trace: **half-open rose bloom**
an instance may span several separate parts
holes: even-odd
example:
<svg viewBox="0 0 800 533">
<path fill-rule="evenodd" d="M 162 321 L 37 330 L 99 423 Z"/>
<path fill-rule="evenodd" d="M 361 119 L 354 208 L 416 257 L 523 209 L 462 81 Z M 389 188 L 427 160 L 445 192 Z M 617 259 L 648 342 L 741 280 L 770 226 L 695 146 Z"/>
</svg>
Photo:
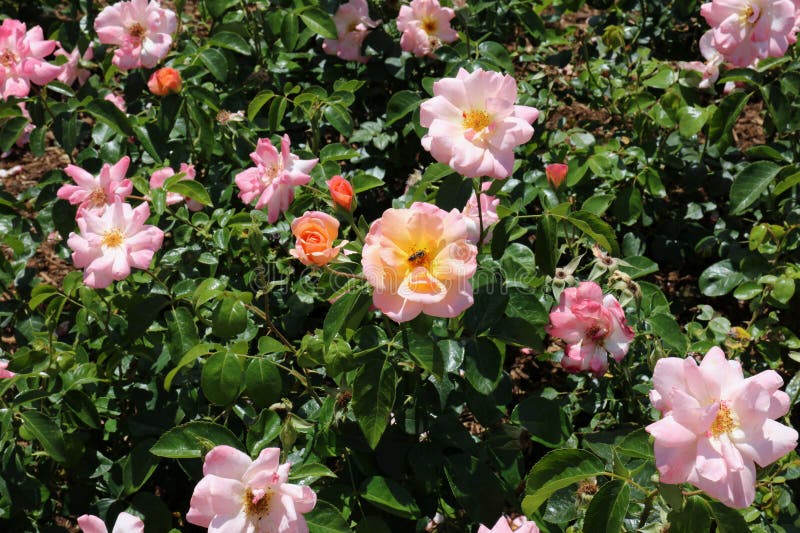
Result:
<svg viewBox="0 0 800 533">
<path fill-rule="evenodd" d="M 568 172 L 568 165 L 561 163 L 553 163 L 545 166 L 545 172 L 547 180 L 554 189 L 558 189 L 565 180 Z"/>
<path fill-rule="evenodd" d="M 601 287 L 596 282 L 581 282 L 578 286 L 565 289 L 560 295 L 559 304 L 550 311 L 550 322 L 545 329 L 549 335 L 563 339 L 568 345 L 561 363 L 562 367 L 569 372 L 591 371 L 595 376 L 602 376 L 608 368 L 608 353 L 618 362 L 623 359 L 635 334 L 627 324 L 624 312 L 614 295 L 603 295 Z"/>
<path fill-rule="evenodd" d="M 346 242 L 334 247 L 333 242 L 338 236 L 339 222 L 333 217 L 323 212 L 315 211 L 310 211 L 295 219 L 291 225 L 291 230 L 296 239 L 296 245 L 294 249 L 290 250 L 290 254 L 306 265 L 322 266 L 333 260 L 339 253 L 341 248 Z"/>
<path fill-rule="evenodd" d="M 26 31 L 26 25 L 18 20 L 6 18 L 0 26 L 0 98 L 5 100 L 12 96 L 24 97 L 29 95 L 31 82 L 40 85 L 45 85 L 58 77 L 61 72 L 61 68 L 46 62 L 43 58 L 51 54 L 57 45 L 56 41 L 44 39 L 42 28 L 38 25 Z"/>
<path fill-rule="evenodd" d="M 326 182 L 333 201 L 342 208 L 347 211 L 351 210 L 354 194 L 353 185 L 340 175 L 334 175 L 331 179 Z"/>
<path fill-rule="evenodd" d="M 790 408 L 790 397 L 779 389 L 784 382 L 774 370 L 768 370 L 745 379 L 739 361 L 727 360 L 722 350 L 715 346 L 709 350 L 699 365 L 693 358 L 663 358 L 656 363 L 650 397 L 652 405 L 664 415 L 660 420 L 647 426 L 646 430 L 655 438 L 654 451 L 661 482 L 670 484 L 691 483 L 728 506 L 736 508 L 746 508 L 754 501 L 756 478 L 755 463 L 764 468 L 797 447 L 798 431 L 773 420 L 787 414 Z"/>
<path fill-rule="evenodd" d="M 365 276 L 374 289 L 373 298 L 374 305 L 387 316 L 397 322 L 409 321 L 421 313 L 439 317 L 455 317 L 473 304 L 473 289 L 470 281 L 476 270 L 477 247 L 469 242 L 466 220 L 456 209 L 447 212 L 432 204 L 417 202 L 408 209 L 387 209 L 381 218 L 373 222 L 366 237 L 362 253 L 362 268 Z"/>
<path fill-rule="evenodd" d="M 291 463 L 279 464 L 280 450 L 276 448 L 265 448 L 254 462 L 246 454 L 229 446 L 222 445 L 214 448 L 206 455 L 203 467 L 204 476 L 194 489 L 186 519 L 190 523 L 206 528 L 215 533 L 308 533 L 308 527 L 302 515 L 311 511 L 316 506 L 316 495 L 310 487 L 287 483 Z"/>
<path fill-rule="evenodd" d="M 54 52 L 56 56 L 63 56 L 67 58 L 67 61 L 61 65 L 61 72 L 57 78 L 60 82 L 70 86 L 77 80 L 80 86 L 84 84 L 91 74 L 89 70 L 80 68 L 80 60 L 89 61 L 93 59 L 93 46 L 91 42 L 81 57 L 80 49 L 76 46 L 72 52 L 68 52 L 59 45 L 58 49 Z"/>
<path fill-rule="evenodd" d="M 114 526 L 111 533 L 144 533 L 144 524 L 142 520 L 126 512 L 121 512 L 118 516 Z M 108 533 L 106 525 L 99 517 L 92 515 L 83 515 L 77 518 L 79 528 L 84 533 Z"/>
<path fill-rule="evenodd" d="M 69 201 L 70 204 L 79 205 L 79 216 L 83 210 L 103 208 L 118 199 L 123 200 L 131 194 L 133 186 L 131 181 L 125 177 L 130 163 L 130 158 L 125 156 L 113 165 L 104 164 L 98 176 L 94 176 L 85 170 L 75 165 L 70 164 L 64 169 L 65 173 L 73 179 L 76 185 L 68 184 L 62 185 L 57 192 L 57 197 Z"/>
<path fill-rule="evenodd" d="M 785 54 L 789 44 L 796 39 L 796 9 L 792 0 L 714 0 L 701 5 L 701 14 L 712 28 L 712 45 L 727 61 L 738 67 L 747 67 L 759 59 L 770 57 L 780 57 Z"/>
<path fill-rule="evenodd" d="M 309 183 L 310 179 L 309 173 L 319 160 L 300 160 L 299 157 L 290 153 L 290 140 L 288 135 L 284 135 L 281 141 L 281 150 L 280 154 L 268 139 L 259 139 L 256 150 L 249 155 L 256 166 L 245 170 L 236 175 L 235 182 L 240 190 L 239 197 L 244 203 L 249 204 L 256 198 L 255 209 L 261 209 L 266 205 L 268 210 L 268 219 L 270 223 L 276 223 L 281 213 L 285 212 L 294 198 L 294 188 Z"/>
<path fill-rule="evenodd" d="M 154 95 L 161 96 L 180 92 L 182 81 L 180 73 L 176 69 L 169 67 L 164 67 L 154 72 L 149 79 L 147 84 L 148 88 Z"/>
<path fill-rule="evenodd" d="M 155 252 L 161 247 L 164 235 L 163 231 L 154 226 L 143 224 L 151 214 L 147 203 L 143 203 L 134 208 L 118 199 L 101 214 L 85 209 L 77 221 L 80 233 L 71 232 L 67 244 L 72 250 L 72 260 L 76 267 L 84 269 L 84 282 L 88 287 L 103 288 L 130 275 L 132 268 L 147 269 Z"/>
<path fill-rule="evenodd" d="M 491 242 L 492 234 L 491 226 L 500 220 L 496 210 L 500 200 L 494 196 L 483 194 L 480 195 L 480 213 L 478 207 L 478 202 L 475 193 L 473 192 L 462 211 L 467 226 L 468 234 L 468 241 L 477 245 L 480 239 L 481 233 L 481 223 L 485 233 L 483 243 Z M 491 187 L 491 182 L 484 182 L 481 186 L 482 192 L 487 190 Z"/>
<path fill-rule="evenodd" d="M 340 6 L 333 17 L 337 29 L 338 39 L 324 39 L 322 47 L 327 54 L 334 55 L 342 59 L 366 63 L 369 58 L 361 54 L 362 43 L 373 28 L 380 24 L 380 20 L 375 21 L 370 18 L 366 0 L 352 0 Z"/>
<path fill-rule="evenodd" d="M 174 12 L 160 7 L 158 0 L 128 0 L 105 7 L 95 19 L 94 27 L 101 43 L 119 46 L 114 53 L 112 63 L 122 70 L 127 70 L 142 67 L 153 68 L 168 54 L 172 41 L 172 34 L 177 30 L 177 18 Z"/>
<path fill-rule="evenodd" d="M 511 521 L 502 515 L 491 529 L 484 525 L 480 525 L 477 533 L 539 533 L 539 529 L 533 521 L 529 521 L 524 517 L 517 518 Z"/>
<path fill-rule="evenodd" d="M 704 89 L 713 87 L 719 77 L 720 72 L 719 70 L 724 60 L 723 56 L 714 48 L 713 39 L 713 30 L 709 30 L 700 38 L 699 45 L 701 53 L 706 60 L 705 63 L 697 61 L 681 63 L 681 67 L 687 69 L 699 72 L 703 78 L 698 85 L 699 88 Z"/>
<path fill-rule="evenodd" d="M 534 131 L 531 125 L 538 117 L 539 111 L 533 107 L 516 105 L 517 85 L 513 76 L 477 69 L 472 74 L 461 68 L 456 77 L 439 79 L 433 86 L 434 97 L 422 103 L 420 118 L 421 125 L 430 129 L 421 141 L 423 146 L 439 162 L 447 164 L 457 172 L 471 178 L 485 176 L 502 179 L 512 175 L 514 160 L 513 148 L 529 141 Z"/>
<path fill-rule="evenodd" d="M 203 205 L 199 202 L 190 198 L 186 197 L 179 193 L 171 192 L 166 192 L 166 205 L 173 205 L 185 201 L 187 208 L 191 211 L 198 211 L 203 209 Z M 152 175 L 149 182 L 151 189 L 155 189 L 162 188 L 166 180 L 170 177 L 175 175 L 175 171 L 170 167 L 166 167 L 155 171 Z M 196 176 L 196 170 L 194 166 L 186 163 L 181 163 L 179 172 L 185 174 L 180 180 L 195 180 Z"/>
<path fill-rule="evenodd" d="M 441 7 L 438 0 L 412 0 L 410 5 L 401 6 L 396 23 L 398 30 L 402 32 L 401 41 L 401 48 L 419 57 L 432 54 L 442 43 L 449 43 L 458 39 L 458 33 L 449 25 L 455 14 L 453 8 Z"/>
<path fill-rule="evenodd" d="M 11 378 L 17 375 L 13 372 L 7 370 L 8 365 L 7 361 L 0 360 L 0 379 L 7 378 Z"/>
</svg>

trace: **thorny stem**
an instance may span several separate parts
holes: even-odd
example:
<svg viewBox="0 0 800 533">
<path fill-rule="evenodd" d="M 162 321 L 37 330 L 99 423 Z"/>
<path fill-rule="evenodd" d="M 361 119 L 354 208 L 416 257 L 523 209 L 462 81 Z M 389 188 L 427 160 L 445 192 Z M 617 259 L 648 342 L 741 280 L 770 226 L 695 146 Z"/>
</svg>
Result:
<svg viewBox="0 0 800 533">
<path fill-rule="evenodd" d="M 327 264 L 323 266 L 323 269 L 332 274 L 339 276 L 353 279 L 357 279 L 367 281 L 367 278 L 363 275 L 347 273 L 335 270 Z"/>
</svg>

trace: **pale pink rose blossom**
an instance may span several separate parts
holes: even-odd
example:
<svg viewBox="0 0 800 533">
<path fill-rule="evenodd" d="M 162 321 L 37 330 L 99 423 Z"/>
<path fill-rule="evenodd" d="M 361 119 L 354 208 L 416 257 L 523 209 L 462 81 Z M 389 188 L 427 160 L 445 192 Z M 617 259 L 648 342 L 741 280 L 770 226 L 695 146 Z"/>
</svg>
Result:
<svg viewBox="0 0 800 533">
<path fill-rule="evenodd" d="M 467 240 L 476 246 L 480 239 L 481 231 L 481 222 L 485 234 L 482 242 L 486 243 L 490 242 L 492 237 L 492 230 L 489 228 L 500 220 L 496 210 L 500 200 L 494 196 L 483 193 L 480 196 L 480 212 L 479 212 L 477 199 L 475 193 L 473 192 L 462 211 L 467 227 L 468 235 Z M 491 182 L 484 182 L 481 187 L 481 191 L 487 191 L 491 186 Z"/>
<path fill-rule="evenodd" d="M 517 85 L 513 76 L 477 69 L 471 73 L 461 68 L 456 77 L 439 79 L 433 86 L 434 97 L 422 103 L 420 110 L 421 125 L 430 129 L 421 141 L 423 146 L 437 161 L 447 164 L 457 172 L 469 178 L 485 176 L 502 179 L 511 175 L 514 163 L 514 147 L 529 141 L 534 131 L 531 125 L 538 117 L 539 111 L 533 107 L 516 105 Z"/>
<path fill-rule="evenodd" d="M 682 68 L 699 72 L 703 78 L 698 85 L 699 88 L 704 89 L 713 87 L 719 77 L 720 72 L 719 70 L 724 60 L 723 56 L 714 48 L 713 41 L 713 30 L 708 30 L 701 38 L 699 42 L 700 51 L 706 61 L 705 63 L 697 61 L 688 62 L 684 62 L 680 64 Z"/>
<path fill-rule="evenodd" d="M 11 378 L 13 378 L 16 374 L 13 372 L 7 370 L 8 365 L 8 361 L 0 360 L 0 379 Z"/>
<path fill-rule="evenodd" d="M 160 7 L 158 0 L 131 0 L 119 2 L 104 8 L 95 20 L 94 28 L 101 43 L 120 46 L 115 52 L 112 63 L 122 70 L 127 70 L 140 67 L 153 68 L 168 54 L 172 41 L 172 34 L 177 30 L 177 18 L 175 12 Z"/>
<path fill-rule="evenodd" d="M 76 185 L 68 184 L 62 185 L 57 192 L 57 197 L 68 201 L 73 205 L 79 205 L 79 216 L 83 210 L 94 209 L 101 209 L 117 200 L 124 200 L 132 193 L 133 183 L 125 177 L 130 163 L 130 158 L 125 156 L 113 165 L 104 164 L 99 174 L 95 176 L 75 165 L 70 164 L 64 169 L 65 173 L 73 179 Z"/>
<path fill-rule="evenodd" d="M 473 304 L 473 290 L 470 280 L 476 272 L 477 247 L 469 242 L 466 220 L 456 209 L 447 212 L 432 204 L 417 202 L 408 209 L 387 209 L 381 218 L 373 222 L 366 237 L 362 253 L 363 274 L 374 288 L 373 303 L 387 316 L 397 322 L 409 321 L 421 313 L 439 317 L 455 317 Z"/>
<path fill-rule="evenodd" d="M 123 97 L 114 93 L 109 93 L 104 96 L 104 100 L 108 101 L 115 105 L 118 109 L 124 113 L 126 113 L 127 110 L 125 101 Z"/>
<path fill-rule="evenodd" d="M 367 0 L 351 0 L 344 4 L 340 5 L 333 17 L 337 30 L 338 39 L 324 39 L 322 47 L 327 54 L 334 55 L 342 59 L 366 63 L 368 58 L 361 54 L 361 48 L 364 40 L 373 28 L 381 24 L 380 20 L 375 21 L 370 18 Z"/>
<path fill-rule="evenodd" d="M 663 417 L 645 428 L 655 438 L 654 451 L 661 482 L 669 484 L 691 483 L 729 507 L 746 508 L 755 500 L 756 464 L 764 468 L 797 447 L 798 431 L 774 420 L 787 414 L 790 408 L 790 397 L 779 389 L 783 384 L 781 377 L 771 369 L 745 379 L 739 361 L 727 360 L 721 348 L 712 347 L 699 364 L 692 358 L 662 358 L 656 363 L 650 397 L 653 406 L 662 413 Z"/>
<path fill-rule="evenodd" d="M 480 525 L 477 533 L 539 533 L 539 529 L 533 521 L 529 521 L 524 517 L 519 517 L 511 521 L 503 515 L 498 520 L 494 527 L 490 529 L 484 525 Z"/>
<path fill-rule="evenodd" d="M 84 269 L 84 282 L 88 287 L 103 288 L 130 275 L 131 268 L 148 269 L 154 253 L 162 246 L 164 232 L 158 228 L 144 223 L 150 215 L 149 204 L 143 203 L 134 208 L 118 199 L 99 215 L 91 210 L 82 210 L 82 215 L 76 219 L 80 233 L 71 232 L 67 243 L 72 252 L 72 260 L 76 267 Z"/>
<path fill-rule="evenodd" d="M 458 39 L 458 33 L 452 29 L 450 22 L 455 16 L 454 9 L 446 7 L 441 7 L 438 0 L 412 0 L 410 5 L 401 6 L 396 23 L 398 30 L 402 32 L 401 41 L 401 48 L 419 57 L 432 54 L 443 43 L 449 43 Z"/>
<path fill-rule="evenodd" d="M 255 209 L 261 209 L 266 205 L 268 210 L 268 219 L 270 223 L 276 223 L 281 213 L 285 212 L 294 198 L 294 187 L 308 184 L 311 179 L 309 173 L 319 160 L 300 160 L 298 156 L 290 153 L 290 140 L 288 135 L 283 135 L 280 154 L 269 139 L 259 139 L 256 150 L 249 155 L 256 166 L 245 170 L 236 175 L 235 182 L 240 190 L 239 197 L 244 203 L 249 204 L 256 198 Z"/>
<path fill-rule="evenodd" d="M 61 65 L 61 71 L 57 79 L 66 85 L 70 86 L 77 80 L 80 86 L 84 84 L 91 74 L 89 70 L 80 68 L 80 60 L 89 61 L 93 59 L 93 44 L 90 43 L 82 56 L 77 45 L 72 52 L 68 52 L 62 48 L 60 44 L 58 48 L 55 52 L 55 56 L 62 56 L 67 57 L 67 62 Z"/>
<path fill-rule="evenodd" d="M 142 520 L 126 512 L 121 512 L 118 516 L 111 533 L 144 533 L 144 524 Z M 99 517 L 92 515 L 82 515 L 77 519 L 78 525 L 83 533 L 108 533 L 106 525 Z"/>
<path fill-rule="evenodd" d="M 56 78 L 62 69 L 47 62 L 42 58 L 51 54 L 57 45 L 56 41 L 44 39 L 41 26 L 35 26 L 26 32 L 26 24 L 14 19 L 6 18 L 0 26 L 0 98 L 5 100 L 12 96 L 25 97 L 29 95 L 31 82 L 38 85 L 45 85 Z"/>
<path fill-rule="evenodd" d="M 725 61 L 739 67 L 747 67 L 759 59 L 770 57 L 780 57 L 784 55 L 791 41 L 795 39 L 797 14 L 793 0 L 714 0 L 701 5 L 701 14 L 711 27 L 713 47 L 724 57 Z"/>
<path fill-rule="evenodd" d="M 576 287 L 566 288 L 560 295 L 559 304 L 552 309 L 549 316 L 550 322 L 545 329 L 549 335 L 563 339 L 568 345 L 561 363 L 562 367 L 569 372 L 591 371 L 597 377 L 602 376 L 608 368 L 608 357 L 609 353 L 618 363 L 624 358 L 635 335 L 632 329 L 627 325 L 624 312 L 614 295 L 603 295 L 601 287 L 596 282 L 582 282 Z"/>
<path fill-rule="evenodd" d="M 185 201 L 187 208 L 191 211 L 199 211 L 203 209 L 203 205 L 197 201 L 174 192 L 166 192 L 166 205 L 173 205 Z M 170 177 L 175 175 L 175 171 L 170 167 L 166 167 L 155 171 L 152 175 L 149 182 L 151 189 L 155 189 L 162 188 L 166 180 Z M 195 180 L 196 176 L 196 170 L 194 166 L 186 163 L 181 163 L 179 172 L 185 174 L 181 180 Z"/>
<path fill-rule="evenodd" d="M 311 511 L 316 506 L 316 495 L 310 487 L 287 483 L 291 463 L 280 464 L 280 450 L 276 448 L 264 448 L 254 462 L 243 452 L 229 446 L 222 445 L 214 448 L 206 455 L 203 467 L 204 476 L 195 487 L 186 518 L 188 522 L 203 527 L 217 533 L 267 533 L 308 533 L 308 527 L 302 515 Z"/>
</svg>

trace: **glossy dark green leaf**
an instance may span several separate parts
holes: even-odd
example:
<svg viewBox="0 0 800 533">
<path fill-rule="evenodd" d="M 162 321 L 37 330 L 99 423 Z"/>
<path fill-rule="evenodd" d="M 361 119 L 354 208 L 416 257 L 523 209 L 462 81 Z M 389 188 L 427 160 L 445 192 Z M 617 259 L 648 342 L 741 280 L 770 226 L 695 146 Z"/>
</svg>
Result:
<svg viewBox="0 0 800 533">
<path fill-rule="evenodd" d="M 218 445 L 227 445 L 244 451 L 242 444 L 230 430 L 223 426 L 207 421 L 193 421 L 173 428 L 164 433 L 150 449 L 150 453 L 162 457 L 175 459 L 188 458 L 200 458 L 211 449 Z"/>
<path fill-rule="evenodd" d="M 212 204 L 208 193 L 202 184 L 194 180 L 179 180 L 174 182 L 166 184 L 165 189 L 170 192 L 178 193 L 188 198 L 196 201 L 206 206 L 211 206 Z"/>
<path fill-rule="evenodd" d="M 251 48 L 249 43 L 239 34 L 227 31 L 222 31 L 212 35 L 208 42 L 213 45 L 233 51 L 243 55 L 251 55 Z"/>
<path fill-rule="evenodd" d="M 699 286 L 702 293 L 707 296 L 711 297 L 722 296 L 728 293 L 741 283 L 745 279 L 743 274 L 735 270 L 731 261 L 727 259 L 718 262 L 710 266 L 704 270 L 699 279 Z"/>
<path fill-rule="evenodd" d="M 534 244 L 535 258 L 538 267 L 542 273 L 552 276 L 554 272 L 559 259 L 556 222 L 554 218 L 544 215 L 538 221 L 535 235 L 536 239 Z"/>
<path fill-rule="evenodd" d="M 60 462 L 66 462 L 66 447 L 61 429 L 48 417 L 43 414 L 36 411 L 24 411 L 19 414 L 23 423 L 23 427 L 37 440 L 47 454 L 54 460 Z"/>
<path fill-rule="evenodd" d="M 247 326 L 247 309 L 243 301 L 233 297 L 223 297 L 219 302 L 216 307 L 212 317 L 212 331 L 214 335 L 223 338 L 228 338 L 233 337 L 244 331 Z"/>
<path fill-rule="evenodd" d="M 310 533 L 350 533 L 351 530 L 347 523 L 335 506 L 327 502 L 318 499 L 313 510 L 303 515 L 306 522 Z"/>
<path fill-rule="evenodd" d="M 466 379 L 475 390 L 484 395 L 491 394 L 502 376 L 503 369 L 504 355 L 498 348 L 496 344 L 487 338 L 481 337 L 476 339 L 472 339 L 467 342 L 465 347 L 464 370 Z"/>
<path fill-rule="evenodd" d="M 86 111 L 97 119 L 109 126 L 117 133 L 124 136 L 131 136 L 135 135 L 132 127 L 126 114 L 121 111 L 111 102 L 101 99 L 94 99 L 86 106 Z"/>
<path fill-rule="evenodd" d="M 174 362 L 177 361 L 189 350 L 194 346 L 199 343 L 197 328 L 194 321 L 194 314 L 188 309 L 184 307 L 177 307 L 166 312 L 167 330 L 168 328 L 167 344 Z"/>
<path fill-rule="evenodd" d="M 705 502 L 709 509 L 710 513 L 716 524 L 718 533 L 749 533 L 751 530 L 741 513 L 738 510 L 730 508 L 719 502 L 715 501 L 707 501 Z"/>
<path fill-rule="evenodd" d="M 319 7 L 311 6 L 303 9 L 299 11 L 299 15 L 308 28 L 324 38 L 331 39 L 337 39 L 338 35 L 335 23 L 329 14 Z"/>
<path fill-rule="evenodd" d="M 669 513 L 668 517 L 671 533 L 696 533 L 702 531 L 709 531 L 711 524 L 710 510 L 703 500 L 700 496 L 693 496 L 686 499 L 683 509 Z"/>
<path fill-rule="evenodd" d="M 663 313 L 658 313 L 648 317 L 647 321 L 656 337 L 660 339 L 667 345 L 673 349 L 675 353 L 683 356 L 688 350 L 688 340 L 673 316 Z"/>
<path fill-rule="evenodd" d="M 219 405 L 228 405 L 238 397 L 243 373 L 239 356 L 230 352 L 218 352 L 207 359 L 201 375 L 201 384 L 203 393 L 210 402 Z"/>
<path fill-rule="evenodd" d="M 559 449 L 548 453 L 534 465 L 526 478 L 526 495 L 522 504 L 523 512 L 528 515 L 533 514 L 555 491 L 588 478 L 601 475 L 605 470 L 602 461 L 588 451 L 573 449 Z"/>
<path fill-rule="evenodd" d="M 266 358 L 257 358 L 251 360 L 245 373 L 245 388 L 247 395 L 251 397 L 255 405 L 260 408 L 266 407 L 280 400 L 282 391 L 282 381 L 280 372 L 274 363 Z"/>
<path fill-rule="evenodd" d="M 396 92 L 392 95 L 387 104 L 386 117 L 387 115 L 386 126 L 391 125 L 415 110 L 420 105 L 421 101 L 419 96 L 416 92 L 405 90 Z"/>
<path fill-rule="evenodd" d="M 354 291 L 343 295 L 333 303 L 324 320 L 323 329 L 323 338 L 326 343 L 330 342 L 337 333 L 341 332 L 342 328 L 354 317 L 363 316 L 368 309 L 372 301 L 370 295 L 362 291 Z"/>
<path fill-rule="evenodd" d="M 373 476 L 365 481 L 362 490 L 362 499 L 390 514 L 408 519 L 414 519 L 420 516 L 420 510 L 416 502 L 410 493 L 403 486 L 391 479 L 379 476 Z"/>
<path fill-rule="evenodd" d="M 709 120 L 708 141 L 709 146 L 713 147 L 711 155 L 716 156 L 722 154 L 731 143 L 733 138 L 732 135 L 733 127 L 739 117 L 751 95 L 750 93 L 740 92 L 733 92 L 725 97 L 720 103 L 718 107 Z"/>
<path fill-rule="evenodd" d="M 567 218 L 570 223 L 586 235 L 598 243 L 599 245 L 613 256 L 619 256 L 619 246 L 616 240 L 616 235 L 610 225 L 595 215 L 586 211 L 578 211 L 570 214 Z"/>
<path fill-rule="evenodd" d="M 773 181 L 782 168 L 780 166 L 770 161 L 758 161 L 750 164 L 743 168 L 734 178 L 730 191 L 731 214 L 740 214 L 745 212 L 748 207 L 755 202 Z"/>
<path fill-rule="evenodd" d="M 630 501 L 630 487 L 626 482 L 614 479 L 602 486 L 592 499 L 585 515 L 583 532 L 588 533 L 603 533 L 621 531 Z"/>
<path fill-rule="evenodd" d="M 200 54 L 200 59 L 212 75 L 219 81 L 225 81 L 228 75 L 228 65 L 227 60 L 224 54 L 218 50 L 213 48 L 204 49 Z"/>
<path fill-rule="evenodd" d="M 353 390 L 352 409 L 358 423 L 370 447 L 374 449 L 378 444 L 389 422 L 389 417 L 395 401 L 395 392 L 397 377 L 394 369 L 390 363 L 378 360 L 372 360 L 359 369 L 353 384 Z"/>
<path fill-rule="evenodd" d="M 15 117 L 4 122 L 0 128 L 0 152 L 7 152 L 14 144 L 23 133 L 25 128 L 30 122 L 26 117 Z"/>
</svg>

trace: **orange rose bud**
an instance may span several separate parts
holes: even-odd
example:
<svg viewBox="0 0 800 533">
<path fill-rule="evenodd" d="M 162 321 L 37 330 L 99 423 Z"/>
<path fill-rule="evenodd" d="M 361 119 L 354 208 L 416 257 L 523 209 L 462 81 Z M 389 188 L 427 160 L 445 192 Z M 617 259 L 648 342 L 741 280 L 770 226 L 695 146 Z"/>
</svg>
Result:
<svg viewBox="0 0 800 533">
<path fill-rule="evenodd" d="M 151 76 L 147 84 L 149 89 L 154 95 L 161 96 L 165 96 L 172 93 L 178 93 L 182 85 L 182 81 L 179 71 L 169 67 L 164 67 L 154 72 Z"/>
<path fill-rule="evenodd" d="M 296 246 L 288 252 L 307 266 L 323 266 L 332 260 L 339 254 L 341 247 L 345 245 L 346 241 L 335 247 L 332 242 L 338 237 L 339 222 L 333 217 L 325 213 L 316 211 L 309 211 L 294 220 L 291 225 L 291 230 L 296 238 Z"/>
<path fill-rule="evenodd" d="M 552 185 L 553 188 L 558 189 L 567 177 L 568 165 L 559 163 L 555 163 L 553 164 L 549 164 L 545 166 L 545 171 L 548 182 Z"/>
<path fill-rule="evenodd" d="M 351 210 L 354 193 L 352 185 L 340 175 L 336 175 L 326 182 L 329 188 L 330 193 L 334 203 L 338 205 L 347 211 Z"/>
</svg>

